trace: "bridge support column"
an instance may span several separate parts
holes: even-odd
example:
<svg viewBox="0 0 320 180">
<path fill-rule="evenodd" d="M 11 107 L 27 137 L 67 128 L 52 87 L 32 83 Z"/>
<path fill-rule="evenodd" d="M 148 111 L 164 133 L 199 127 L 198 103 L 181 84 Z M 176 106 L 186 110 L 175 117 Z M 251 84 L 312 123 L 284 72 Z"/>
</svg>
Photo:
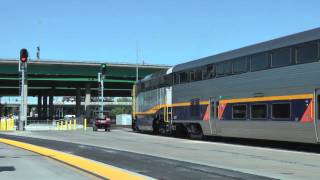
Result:
<svg viewBox="0 0 320 180">
<path fill-rule="evenodd" d="M 79 116 L 80 118 L 81 112 L 81 108 L 80 110 L 81 106 L 81 91 L 80 87 L 77 87 L 76 92 L 76 105 L 75 110 L 77 119 Z"/>
<path fill-rule="evenodd" d="M 48 107 L 47 101 L 48 97 L 49 96 L 43 96 L 43 111 L 42 115 L 43 113 L 42 119 L 45 120 L 47 119 Z"/>
<path fill-rule="evenodd" d="M 85 111 L 85 117 L 88 118 L 90 117 L 90 109 L 89 105 L 91 100 L 91 93 L 90 84 L 86 84 L 85 95 L 85 103 L 84 107 Z"/>
<path fill-rule="evenodd" d="M 53 120 L 54 107 L 53 102 L 53 92 L 50 92 L 49 99 L 49 120 Z"/>
<path fill-rule="evenodd" d="M 43 115 L 42 108 L 42 96 L 40 95 L 38 95 L 38 101 L 37 108 L 38 116 L 38 120 L 41 120 L 42 118 L 42 113 Z"/>
</svg>

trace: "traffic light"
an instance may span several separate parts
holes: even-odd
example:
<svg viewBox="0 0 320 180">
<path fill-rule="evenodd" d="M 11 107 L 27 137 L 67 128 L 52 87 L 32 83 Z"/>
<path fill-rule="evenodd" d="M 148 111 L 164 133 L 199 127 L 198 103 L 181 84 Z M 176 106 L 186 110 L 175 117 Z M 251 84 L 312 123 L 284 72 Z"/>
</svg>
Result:
<svg viewBox="0 0 320 180">
<path fill-rule="evenodd" d="M 106 75 L 107 71 L 107 65 L 105 64 L 101 64 L 101 73 L 104 77 Z"/>
<path fill-rule="evenodd" d="M 23 63 L 27 62 L 28 58 L 28 53 L 27 49 L 24 48 L 20 50 L 20 61 Z"/>
</svg>

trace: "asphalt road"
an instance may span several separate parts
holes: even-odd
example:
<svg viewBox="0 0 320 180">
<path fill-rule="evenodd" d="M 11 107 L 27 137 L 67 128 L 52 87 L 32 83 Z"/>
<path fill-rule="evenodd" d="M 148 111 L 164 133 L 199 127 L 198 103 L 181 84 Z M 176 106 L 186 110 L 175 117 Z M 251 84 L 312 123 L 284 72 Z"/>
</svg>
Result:
<svg viewBox="0 0 320 180">
<path fill-rule="evenodd" d="M 44 157 L 35 153 L 0 143 L 0 179 L 9 180 L 14 180 L 21 179 L 26 180 L 30 179 L 35 180 L 54 180 L 58 179 L 65 180 L 71 180 L 78 179 L 76 180 L 98 179 L 97 177 L 74 168 L 46 157 Z"/>
<path fill-rule="evenodd" d="M 146 175 L 161 179 L 256 179 L 268 177 L 279 179 L 320 179 L 320 155 L 316 153 L 300 152 L 262 147 L 257 147 L 229 144 L 222 142 L 211 142 L 155 136 L 130 132 L 130 130 L 120 129 L 111 131 L 111 133 L 104 132 L 80 131 L 49 131 L 15 132 L 5 134 L 20 135 L 20 140 L 43 144 L 51 148 L 84 156 L 99 161 Z M 51 141 L 27 138 L 27 137 L 55 140 Z"/>
<path fill-rule="evenodd" d="M 36 138 L 7 135 L 0 135 L 1 137 L 24 142 L 61 151 L 80 156 L 97 161 L 111 165 L 131 171 L 149 176 L 158 179 L 168 179 L 172 180 L 187 179 L 239 179 L 237 180 L 246 179 L 269 179 L 262 177 L 245 173 L 202 165 L 174 160 L 167 159 L 158 157 L 123 151 L 86 145 L 52 140 L 47 140 Z"/>
</svg>

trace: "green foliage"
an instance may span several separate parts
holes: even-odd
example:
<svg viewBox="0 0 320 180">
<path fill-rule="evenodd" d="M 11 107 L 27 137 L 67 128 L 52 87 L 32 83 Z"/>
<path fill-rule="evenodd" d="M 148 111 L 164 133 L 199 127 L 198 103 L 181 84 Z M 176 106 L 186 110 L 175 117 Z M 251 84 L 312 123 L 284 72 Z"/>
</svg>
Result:
<svg viewBox="0 0 320 180">
<path fill-rule="evenodd" d="M 110 115 L 113 119 L 114 117 L 115 119 L 116 115 L 123 114 L 131 114 L 131 107 L 127 107 L 129 106 L 125 107 L 116 107 L 111 110 Z"/>
<path fill-rule="evenodd" d="M 129 97 L 119 97 L 121 98 L 117 98 L 117 102 L 130 102 L 133 100 Z"/>
</svg>

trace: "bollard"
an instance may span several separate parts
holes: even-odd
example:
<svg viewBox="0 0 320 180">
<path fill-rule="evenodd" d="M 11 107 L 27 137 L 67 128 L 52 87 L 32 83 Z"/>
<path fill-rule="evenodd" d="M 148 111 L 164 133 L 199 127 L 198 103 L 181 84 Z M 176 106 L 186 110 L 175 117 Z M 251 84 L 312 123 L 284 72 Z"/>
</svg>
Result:
<svg viewBox="0 0 320 180">
<path fill-rule="evenodd" d="M 84 118 L 84 127 L 83 127 L 85 131 L 87 128 L 87 120 L 88 119 Z"/>
<path fill-rule="evenodd" d="M 62 130 L 67 130 L 68 126 L 68 121 L 64 121 L 64 129 Z"/>
<path fill-rule="evenodd" d="M 73 122 L 73 129 L 76 130 L 76 119 L 74 119 Z"/>
<path fill-rule="evenodd" d="M 7 129 L 7 119 L 5 119 L 4 122 L 4 131 L 8 130 Z"/>
<path fill-rule="evenodd" d="M 1 119 L 1 131 L 5 130 L 4 129 L 4 119 Z"/>
<path fill-rule="evenodd" d="M 68 123 L 68 130 L 71 130 L 72 128 L 72 120 L 69 120 Z"/>
<path fill-rule="evenodd" d="M 58 121 L 55 121 L 56 128 L 54 129 L 59 130 L 59 126 Z"/>
<path fill-rule="evenodd" d="M 10 130 L 9 129 L 9 124 L 10 126 L 9 122 L 9 119 L 6 119 L 6 131 Z"/>
<path fill-rule="evenodd" d="M 12 130 L 15 130 L 15 126 L 16 122 L 15 123 L 14 118 L 12 118 Z"/>
<path fill-rule="evenodd" d="M 12 119 L 11 118 L 7 119 L 9 120 L 8 130 L 12 131 Z"/>
<path fill-rule="evenodd" d="M 67 130 L 67 121 L 64 121 L 64 130 Z"/>
<path fill-rule="evenodd" d="M 59 124 L 59 130 L 62 130 L 62 121 L 60 119 Z"/>
<path fill-rule="evenodd" d="M 68 130 L 69 128 L 69 121 L 67 119 L 65 122 L 65 127 L 66 129 L 64 130 Z"/>
<path fill-rule="evenodd" d="M 60 130 L 63 130 L 63 121 L 61 119 L 60 124 Z"/>
</svg>

